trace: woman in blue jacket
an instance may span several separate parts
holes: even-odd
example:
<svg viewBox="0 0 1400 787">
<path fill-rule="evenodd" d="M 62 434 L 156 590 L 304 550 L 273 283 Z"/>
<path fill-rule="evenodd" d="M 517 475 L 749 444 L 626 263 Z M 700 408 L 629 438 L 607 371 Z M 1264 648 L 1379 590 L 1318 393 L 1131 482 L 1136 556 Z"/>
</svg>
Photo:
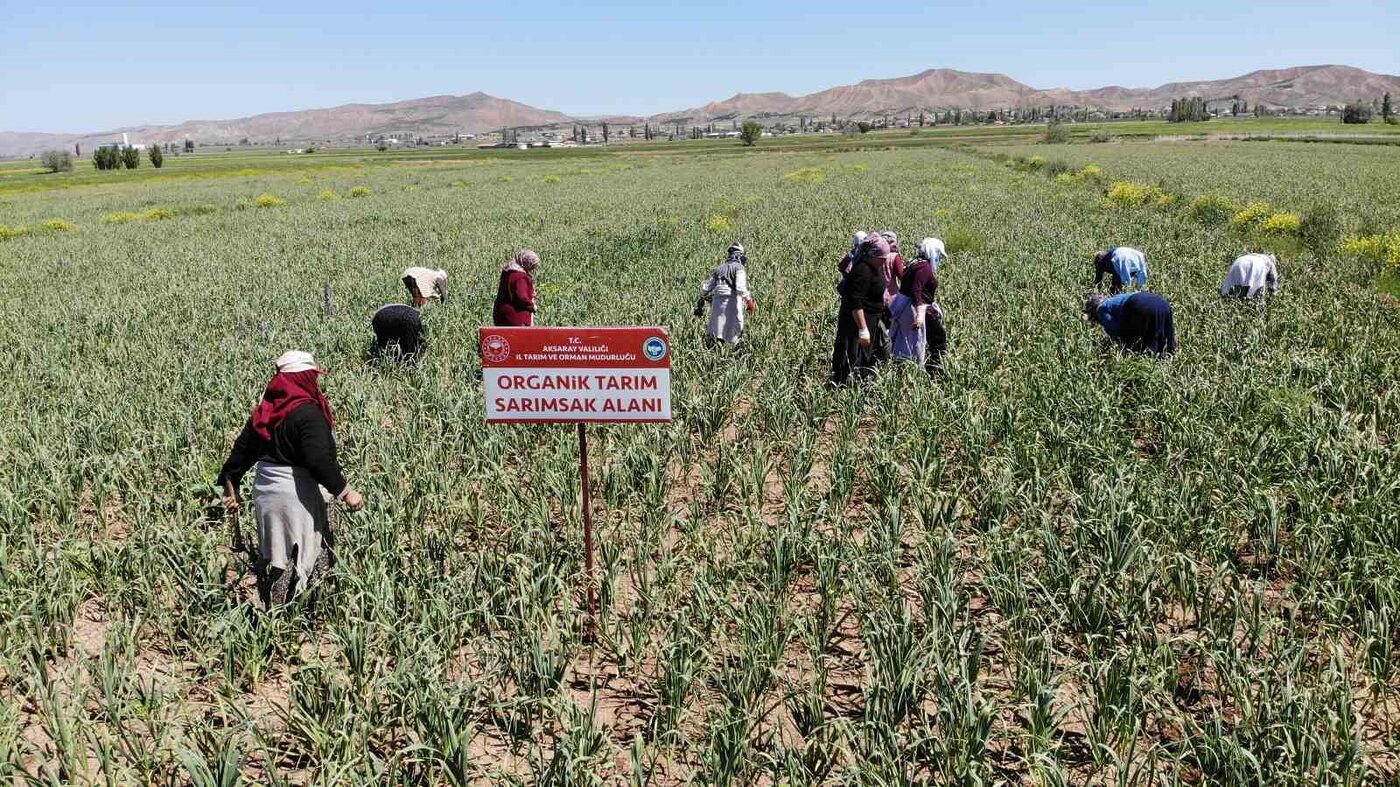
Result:
<svg viewBox="0 0 1400 787">
<path fill-rule="evenodd" d="M 1153 292 L 1136 292 L 1106 297 L 1096 294 L 1089 297 L 1084 306 L 1086 319 L 1098 323 L 1110 337 L 1129 350 L 1157 355 L 1176 352 L 1177 347 L 1172 308 L 1167 300 Z"/>
</svg>

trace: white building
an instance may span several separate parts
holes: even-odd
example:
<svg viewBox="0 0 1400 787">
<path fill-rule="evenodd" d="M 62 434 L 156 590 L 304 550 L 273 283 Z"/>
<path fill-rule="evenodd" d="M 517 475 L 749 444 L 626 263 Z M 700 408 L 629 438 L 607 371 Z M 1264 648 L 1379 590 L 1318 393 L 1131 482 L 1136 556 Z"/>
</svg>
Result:
<svg viewBox="0 0 1400 787">
<path fill-rule="evenodd" d="M 131 144 L 127 133 L 123 133 L 121 142 L 114 142 L 101 143 L 96 147 L 99 149 L 121 149 L 127 147 L 132 147 L 138 150 L 144 150 L 147 146 L 141 143 Z"/>
</svg>

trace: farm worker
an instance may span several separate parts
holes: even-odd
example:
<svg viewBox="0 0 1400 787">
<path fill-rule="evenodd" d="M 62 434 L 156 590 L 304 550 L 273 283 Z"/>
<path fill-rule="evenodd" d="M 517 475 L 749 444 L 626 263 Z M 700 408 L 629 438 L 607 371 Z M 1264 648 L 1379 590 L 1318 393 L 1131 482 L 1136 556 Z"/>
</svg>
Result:
<svg viewBox="0 0 1400 787">
<path fill-rule="evenodd" d="M 1253 298 L 1260 295 L 1272 295 L 1280 289 L 1276 258 L 1271 254 L 1254 253 L 1241 256 L 1234 260 L 1220 289 L 1222 297 Z"/>
<path fill-rule="evenodd" d="M 281 604 L 318 583 L 333 563 L 328 505 L 336 499 L 352 512 L 364 508 L 364 498 L 348 484 L 337 458 L 331 407 L 317 385 L 321 370 L 310 353 L 290 350 L 276 360 L 276 371 L 232 448 L 218 479 L 225 492 L 225 505 L 231 508 L 238 506 L 237 490 L 247 470 L 254 466 L 253 498 L 262 566 L 261 587 L 269 604 Z"/>
<path fill-rule="evenodd" d="M 884 276 L 885 259 L 890 253 L 888 242 L 878 234 L 871 234 L 863 242 L 858 250 L 857 259 L 844 282 L 833 355 L 830 383 L 840 386 L 846 385 L 853 374 L 859 379 L 868 378 L 879 358 L 875 350 L 876 345 L 884 343 L 883 330 L 878 319 L 883 312 L 886 287 Z"/>
<path fill-rule="evenodd" d="M 892 316 L 890 309 L 893 300 L 898 293 L 905 267 L 905 261 L 899 251 L 897 234 L 892 231 L 881 231 L 880 235 L 889 245 L 890 251 L 885 256 L 882 267 L 886 283 L 886 290 L 884 296 L 884 309 L 879 318 L 881 325 L 880 339 L 875 346 L 876 359 L 880 361 L 888 360 L 891 354 L 889 339 L 891 334 Z"/>
<path fill-rule="evenodd" d="M 1108 335 L 1127 349 L 1157 355 L 1176 352 L 1177 347 L 1172 308 L 1167 300 L 1151 291 L 1115 295 L 1107 298 L 1097 294 L 1090 296 L 1085 304 L 1085 318 L 1101 325 Z"/>
<path fill-rule="evenodd" d="M 447 272 L 412 266 L 404 271 L 401 278 L 410 296 L 410 304 L 387 304 L 375 312 L 371 322 L 375 337 L 374 353 L 382 355 L 395 346 L 403 358 L 416 357 L 423 345 L 423 329 L 420 310 L 430 300 L 445 301 Z"/>
<path fill-rule="evenodd" d="M 700 317 L 708 300 L 711 304 L 706 339 L 711 346 L 722 342 L 735 347 L 739 342 L 744 328 L 745 312 L 754 313 L 756 305 L 748 286 L 746 270 L 747 258 L 742 244 L 734 243 L 727 249 L 727 259 L 714 269 L 707 281 L 701 286 L 700 297 L 695 309 L 695 315 Z"/>
<path fill-rule="evenodd" d="M 937 269 L 946 257 L 944 242 L 935 238 L 925 238 L 919 245 L 917 258 L 906 268 L 900 284 L 899 293 L 891 303 L 892 323 L 891 344 L 895 357 L 918 362 L 932 375 L 937 369 L 947 346 L 947 339 L 941 307 L 934 301 L 938 286 Z"/>
<path fill-rule="evenodd" d="M 1105 251 L 1097 252 L 1094 257 L 1095 267 L 1095 276 L 1094 285 L 1097 289 L 1105 276 L 1111 276 L 1110 293 L 1116 294 L 1129 286 L 1140 288 L 1146 286 L 1148 277 L 1146 256 L 1142 251 L 1128 247 L 1112 247 Z"/>
<path fill-rule="evenodd" d="M 838 264 L 838 272 L 843 279 L 849 272 L 857 256 L 857 252 L 860 246 L 867 236 L 867 233 L 863 231 L 858 231 L 854 233 L 850 250 L 846 253 Z"/>
<path fill-rule="evenodd" d="M 517 252 L 501 269 L 497 294 L 493 311 L 493 324 L 497 326 L 507 326 L 528 327 L 533 325 L 537 306 L 533 273 L 541 263 L 539 255 L 532 250 L 524 249 Z"/>
</svg>

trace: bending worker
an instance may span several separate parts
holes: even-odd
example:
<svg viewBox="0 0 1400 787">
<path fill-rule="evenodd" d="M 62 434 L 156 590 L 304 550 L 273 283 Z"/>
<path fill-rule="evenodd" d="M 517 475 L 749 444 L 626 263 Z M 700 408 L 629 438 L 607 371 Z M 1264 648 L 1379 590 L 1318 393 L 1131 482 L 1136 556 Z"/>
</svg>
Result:
<svg viewBox="0 0 1400 787">
<path fill-rule="evenodd" d="M 237 490 L 248 468 L 254 467 L 253 499 L 260 552 L 260 587 L 268 604 L 280 604 L 315 586 L 333 564 L 332 537 L 329 527 L 329 502 L 336 499 L 353 512 L 364 508 L 363 496 L 348 484 L 340 465 L 332 432 L 334 420 L 328 400 L 319 390 L 318 377 L 322 372 L 309 352 L 288 351 L 276 360 L 276 372 L 234 444 L 217 481 L 225 493 L 225 505 L 231 508 L 238 506 Z"/>
<path fill-rule="evenodd" d="M 935 301 L 939 282 L 937 274 L 938 267 L 946 257 L 943 241 L 935 238 L 925 238 L 919 245 L 917 258 L 905 268 L 898 294 L 891 303 L 892 324 L 891 343 L 894 355 L 899 358 L 916 361 L 931 375 L 937 370 L 947 346 L 947 337 L 941 308 Z"/>
<path fill-rule="evenodd" d="M 1254 253 L 1241 256 L 1235 259 L 1229 269 L 1220 289 L 1222 297 L 1252 298 L 1263 295 L 1271 295 L 1277 293 L 1280 287 L 1276 258 L 1271 254 Z"/>
<path fill-rule="evenodd" d="M 1116 295 L 1108 298 L 1097 294 L 1089 296 L 1084 307 L 1085 318 L 1102 326 L 1107 335 L 1129 350 L 1157 355 L 1176 352 L 1177 347 L 1172 308 L 1167 300 L 1153 292 L 1137 292 Z"/>
<path fill-rule="evenodd" d="M 420 309 L 430 300 L 445 301 L 447 272 L 419 267 L 410 267 L 403 272 L 402 281 L 410 296 L 409 304 L 390 304 L 382 307 L 373 314 L 371 322 L 375 336 L 374 353 L 381 355 L 387 353 L 390 347 L 395 347 L 402 358 L 415 358 L 424 346 Z"/>
<path fill-rule="evenodd" d="M 1148 276 L 1146 255 L 1141 251 L 1133 248 L 1120 246 L 1096 253 L 1094 258 L 1095 268 L 1094 286 L 1096 290 L 1105 276 L 1110 276 L 1110 294 L 1117 294 L 1127 287 L 1142 288 L 1146 287 Z"/>
<path fill-rule="evenodd" d="M 749 288 L 746 270 L 747 258 L 742 244 L 734 243 L 728 248 L 726 260 L 715 268 L 701 288 L 701 293 L 694 312 L 697 317 L 702 315 L 706 302 L 710 302 L 710 313 L 707 330 L 707 344 L 713 346 L 719 343 L 735 346 L 739 343 L 745 326 L 745 311 L 752 314 L 757 308 Z"/>
</svg>

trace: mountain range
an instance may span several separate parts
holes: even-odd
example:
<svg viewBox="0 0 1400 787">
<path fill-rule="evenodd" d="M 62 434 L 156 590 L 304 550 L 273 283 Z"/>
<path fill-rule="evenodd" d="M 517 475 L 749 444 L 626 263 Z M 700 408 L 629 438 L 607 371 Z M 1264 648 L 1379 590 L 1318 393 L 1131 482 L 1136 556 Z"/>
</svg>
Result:
<svg viewBox="0 0 1400 787">
<path fill-rule="evenodd" d="M 436 96 L 385 104 L 351 104 L 330 108 L 277 112 L 230 120 L 193 120 L 175 125 L 142 125 L 84 134 L 0 132 L 0 156 L 25 156 L 52 148 L 71 149 L 76 142 L 86 150 L 127 133 L 133 142 L 179 142 L 189 137 L 202 144 L 230 144 L 246 139 L 252 142 L 313 143 L 354 141 L 381 135 L 448 136 L 455 133 L 474 134 L 509 127 L 540 127 L 607 120 L 620 124 L 702 124 L 751 118 L 841 117 L 862 118 L 953 109 L 985 110 L 1055 105 L 1116 111 L 1166 108 L 1174 98 L 1200 96 L 1210 99 L 1237 99 L 1271 108 L 1307 108 L 1338 105 L 1357 99 L 1375 99 L 1387 92 L 1400 93 L 1400 76 L 1377 74 L 1349 66 L 1325 65 L 1256 71 L 1230 79 L 1171 83 L 1153 88 L 1104 87 L 1090 90 L 1036 89 L 1002 74 L 973 73 L 937 68 L 900 78 L 872 79 L 796 97 L 781 92 L 743 93 L 698 107 L 644 117 L 578 118 L 477 92 L 461 96 Z"/>
</svg>

